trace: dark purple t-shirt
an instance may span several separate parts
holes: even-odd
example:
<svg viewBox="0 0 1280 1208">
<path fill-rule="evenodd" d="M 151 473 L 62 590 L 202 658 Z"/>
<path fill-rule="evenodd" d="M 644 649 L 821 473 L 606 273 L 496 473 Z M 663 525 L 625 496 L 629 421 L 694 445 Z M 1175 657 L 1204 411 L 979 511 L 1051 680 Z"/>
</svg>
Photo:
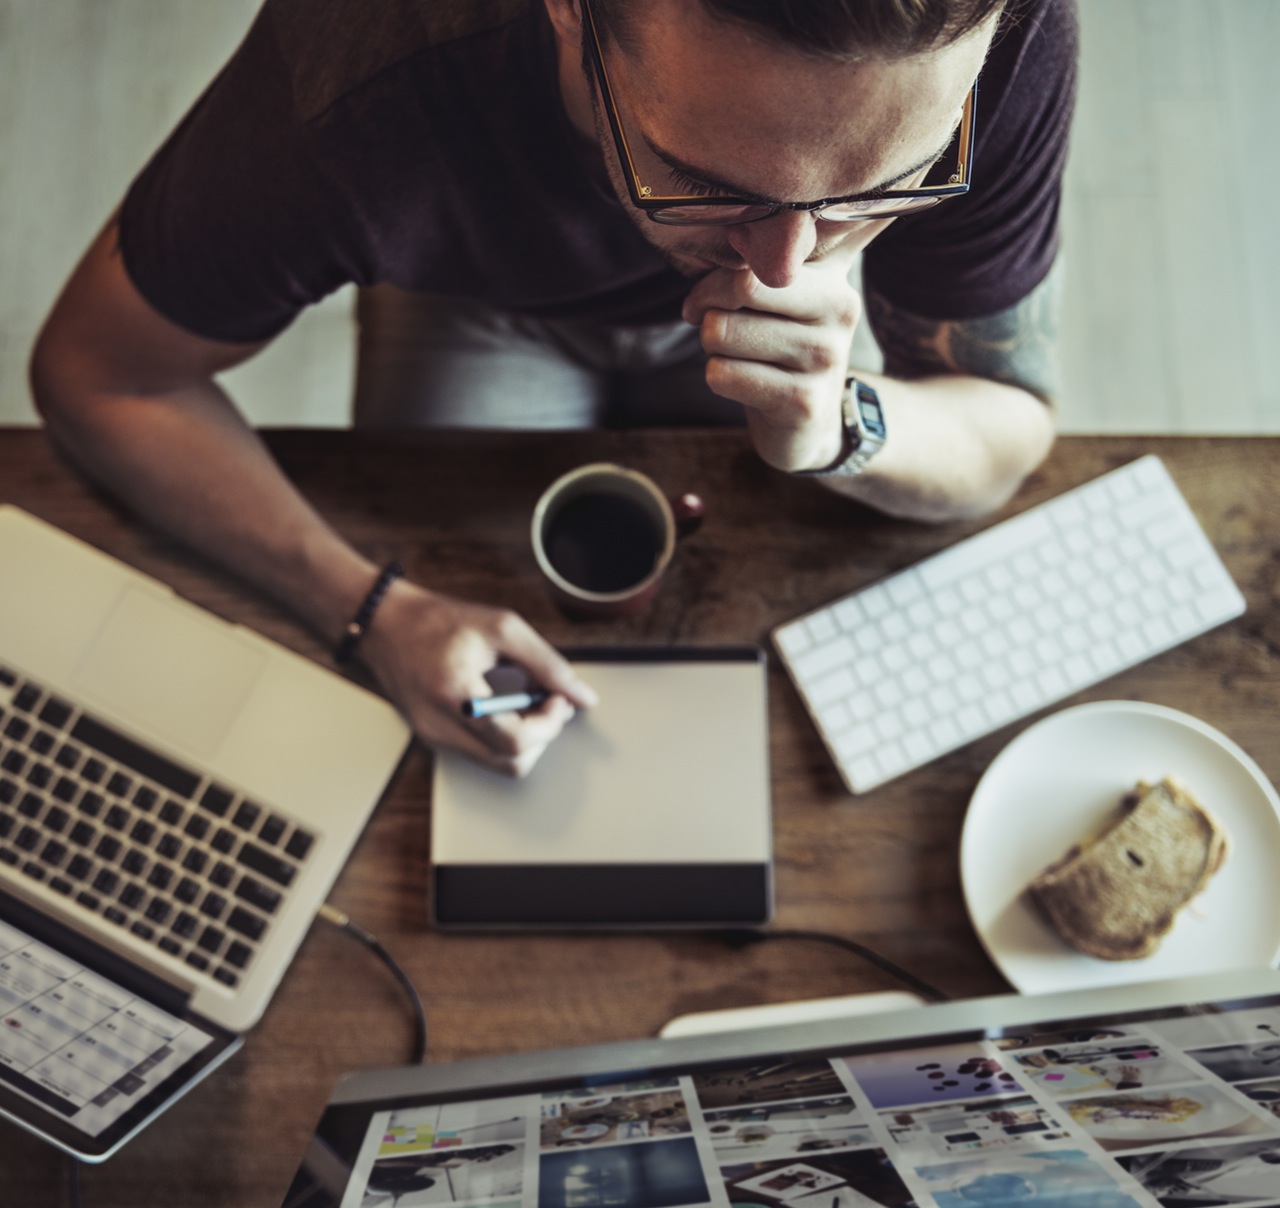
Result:
<svg viewBox="0 0 1280 1208">
<path fill-rule="evenodd" d="M 154 308 L 195 334 L 232 342 L 262 341 L 279 333 L 305 308 L 344 284 L 389 282 L 406 289 L 477 298 L 502 308 L 549 318 L 585 318 L 621 325 L 675 319 L 689 286 L 644 239 L 606 183 L 598 156 L 571 128 L 559 96 L 553 33 L 540 0 L 268 0 L 237 53 L 131 186 L 121 213 L 121 245 L 131 279 Z M 1059 188 L 1074 88 L 1076 41 L 1074 0 L 1031 0 L 995 41 L 980 85 L 972 192 L 891 226 L 865 253 L 866 280 L 893 303 L 927 317 L 964 318 L 993 313 L 1017 302 L 1045 277 L 1056 253 Z"/>
</svg>

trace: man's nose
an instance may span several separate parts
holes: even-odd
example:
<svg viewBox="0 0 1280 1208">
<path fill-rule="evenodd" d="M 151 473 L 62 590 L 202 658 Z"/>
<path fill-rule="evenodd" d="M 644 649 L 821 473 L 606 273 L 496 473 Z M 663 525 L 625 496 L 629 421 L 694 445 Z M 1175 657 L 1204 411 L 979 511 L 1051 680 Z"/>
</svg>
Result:
<svg viewBox="0 0 1280 1208">
<path fill-rule="evenodd" d="M 728 242 L 762 283 L 773 288 L 781 288 L 790 284 L 815 247 L 816 239 L 816 221 L 810 214 L 802 211 L 782 211 L 765 220 L 728 227 Z"/>
</svg>

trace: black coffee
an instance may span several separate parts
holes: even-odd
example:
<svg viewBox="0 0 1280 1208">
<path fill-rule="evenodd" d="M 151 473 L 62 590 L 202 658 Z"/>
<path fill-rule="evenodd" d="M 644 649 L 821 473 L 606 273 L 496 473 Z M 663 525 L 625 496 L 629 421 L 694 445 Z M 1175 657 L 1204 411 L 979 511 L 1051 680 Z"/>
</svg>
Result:
<svg viewBox="0 0 1280 1208">
<path fill-rule="evenodd" d="M 663 547 L 663 533 L 653 516 L 641 505 L 630 499 L 609 493 L 582 494 L 565 503 L 556 513 L 544 531 L 543 545 L 548 559 L 557 572 L 570 583 L 584 590 L 603 593 L 620 591 L 638 584 L 650 574 Z"/>
</svg>

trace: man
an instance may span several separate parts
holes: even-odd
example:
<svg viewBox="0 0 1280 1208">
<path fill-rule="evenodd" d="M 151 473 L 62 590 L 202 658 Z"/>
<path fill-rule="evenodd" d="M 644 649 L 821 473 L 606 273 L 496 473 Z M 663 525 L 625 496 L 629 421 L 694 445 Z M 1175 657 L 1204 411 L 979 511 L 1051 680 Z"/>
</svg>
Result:
<svg viewBox="0 0 1280 1208">
<path fill-rule="evenodd" d="M 516 615 L 384 576 L 323 523 L 280 473 L 212 376 L 254 355 L 305 306 L 347 281 L 433 295 L 430 368 L 421 407 L 461 396 L 465 416 L 512 404 L 504 354 L 570 364 L 587 339 L 642 352 L 643 379 L 696 367 L 697 387 L 676 408 L 739 407 L 759 456 L 782 472 L 803 473 L 889 513 L 931 521 L 979 513 L 1004 501 L 1050 448 L 1057 197 L 1074 81 L 1074 16 L 1068 1 L 960 0 L 269 0 L 241 49 L 135 184 L 68 284 L 35 348 L 32 387 L 53 437 L 85 470 L 155 523 L 280 599 L 334 641 L 357 615 L 358 653 L 427 743 L 451 745 L 512 774 L 524 773 L 592 690 Z M 519 662 L 552 693 L 539 709 L 468 722 L 459 703 L 487 691 L 484 675 L 499 658 Z M 886 355 L 885 373 L 845 378 L 863 300 L 847 279 L 854 254 L 864 249 L 868 310 Z M 890 433 L 883 445 L 858 430 L 855 400 L 872 390 Z"/>
</svg>

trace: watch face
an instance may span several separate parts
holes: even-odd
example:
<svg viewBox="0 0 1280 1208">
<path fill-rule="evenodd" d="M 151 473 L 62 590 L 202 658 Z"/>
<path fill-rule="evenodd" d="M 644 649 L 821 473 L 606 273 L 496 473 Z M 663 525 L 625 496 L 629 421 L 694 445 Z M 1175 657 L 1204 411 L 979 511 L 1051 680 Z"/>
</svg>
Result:
<svg viewBox="0 0 1280 1208">
<path fill-rule="evenodd" d="M 855 386 L 858 416 L 868 435 L 881 441 L 885 439 L 887 434 L 882 408 L 875 391 L 858 381 Z"/>
</svg>

